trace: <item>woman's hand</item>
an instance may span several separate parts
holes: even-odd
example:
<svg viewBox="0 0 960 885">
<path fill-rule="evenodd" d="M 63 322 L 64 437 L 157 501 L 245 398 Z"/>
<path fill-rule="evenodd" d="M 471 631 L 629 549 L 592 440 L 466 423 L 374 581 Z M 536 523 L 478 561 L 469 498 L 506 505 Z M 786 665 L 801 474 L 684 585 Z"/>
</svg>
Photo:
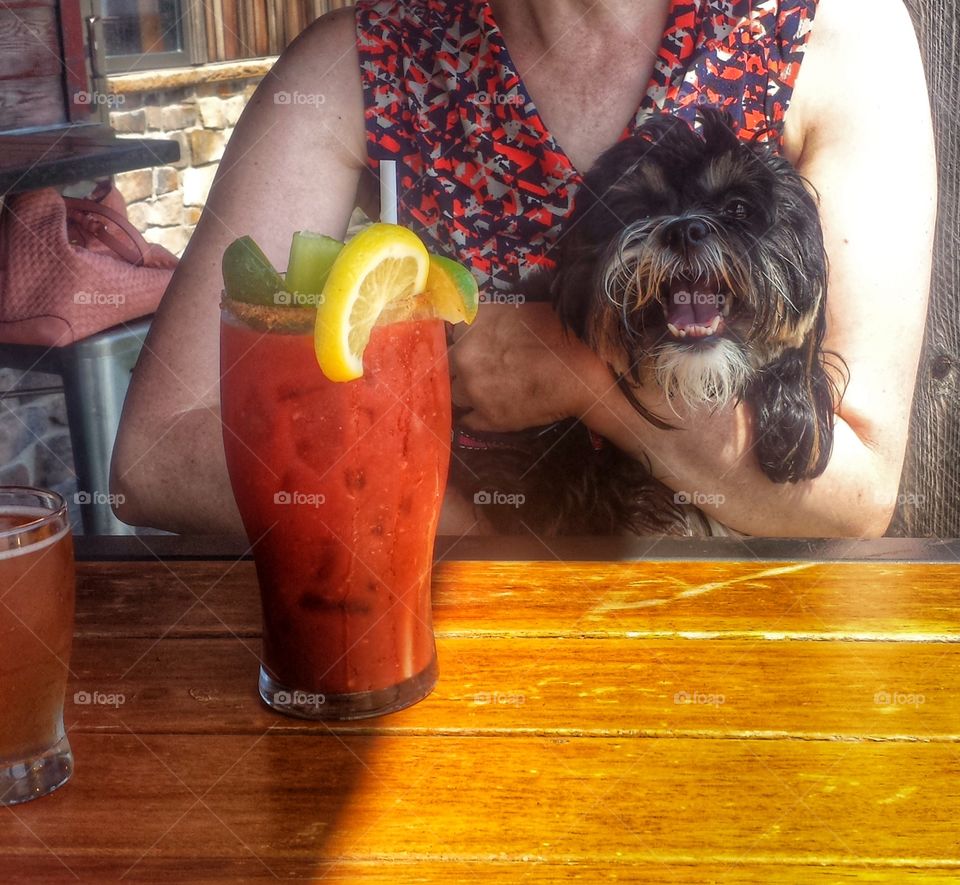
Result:
<svg viewBox="0 0 960 885">
<path fill-rule="evenodd" d="M 512 431 L 545 424 L 573 416 L 578 417 L 595 402 L 603 388 L 612 384 L 609 373 L 592 352 L 572 334 L 564 331 L 550 303 L 501 304 L 487 303 L 482 305 L 473 324 L 456 326 L 450 356 L 454 408 L 469 410 L 462 419 L 463 425 L 480 430 Z"/>
</svg>

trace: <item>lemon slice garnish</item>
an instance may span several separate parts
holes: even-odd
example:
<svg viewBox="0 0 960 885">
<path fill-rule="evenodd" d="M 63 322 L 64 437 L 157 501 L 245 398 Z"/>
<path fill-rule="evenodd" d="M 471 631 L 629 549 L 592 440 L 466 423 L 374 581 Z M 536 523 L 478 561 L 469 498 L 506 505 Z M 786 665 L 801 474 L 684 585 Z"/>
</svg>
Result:
<svg viewBox="0 0 960 885">
<path fill-rule="evenodd" d="M 350 381 L 363 375 L 362 357 L 372 330 L 384 311 L 399 317 L 396 307 L 415 303 L 415 297 L 425 289 L 430 265 L 428 251 L 415 233 L 401 226 L 379 223 L 363 230 L 344 246 L 330 270 L 317 311 L 315 331 L 315 346 L 318 362 L 325 375 L 332 381 Z"/>
</svg>

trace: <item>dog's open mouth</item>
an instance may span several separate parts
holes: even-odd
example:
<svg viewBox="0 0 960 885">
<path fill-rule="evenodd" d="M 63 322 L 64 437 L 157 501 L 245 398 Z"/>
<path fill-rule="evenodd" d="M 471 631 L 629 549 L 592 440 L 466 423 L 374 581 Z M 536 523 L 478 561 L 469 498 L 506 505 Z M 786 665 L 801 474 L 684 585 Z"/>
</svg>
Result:
<svg viewBox="0 0 960 885">
<path fill-rule="evenodd" d="M 717 282 L 704 278 L 692 279 L 679 276 L 665 287 L 662 302 L 668 330 L 675 339 L 684 340 L 708 339 L 718 335 L 724 328 L 724 318 L 729 315 L 732 304 L 732 297 L 723 291 Z"/>
</svg>

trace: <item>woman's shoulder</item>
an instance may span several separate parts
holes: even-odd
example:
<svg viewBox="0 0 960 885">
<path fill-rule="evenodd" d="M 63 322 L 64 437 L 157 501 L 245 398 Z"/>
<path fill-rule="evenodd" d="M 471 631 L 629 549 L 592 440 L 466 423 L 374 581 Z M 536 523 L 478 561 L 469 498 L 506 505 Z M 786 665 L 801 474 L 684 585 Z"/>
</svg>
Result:
<svg viewBox="0 0 960 885">
<path fill-rule="evenodd" d="M 861 0 L 817 0 L 813 32 L 821 44 L 832 45 L 838 41 L 844 41 L 848 49 L 855 50 L 855 46 L 850 45 L 851 38 L 857 38 L 857 42 L 863 45 L 864 39 L 882 35 L 901 40 L 913 38 L 913 29 L 910 14 L 904 0 L 871 0 L 867 14 Z M 883 46 L 873 46 L 874 51 L 878 53 L 886 51 Z M 904 24 L 908 28 L 904 34 Z"/>
<path fill-rule="evenodd" d="M 301 50 L 304 44 L 309 47 L 311 51 L 326 50 L 334 51 L 338 49 L 342 52 L 348 51 L 350 47 L 356 40 L 356 26 L 358 3 L 356 7 L 350 6 L 334 10 L 321 16 L 308 25 L 290 45 L 284 55 Z"/>
<path fill-rule="evenodd" d="M 912 50 L 917 44 L 917 37 L 911 15 L 904 0 L 871 0 L 867 13 L 861 0 L 818 0 L 807 55 L 815 58 L 816 69 L 825 73 L 835 65 L 844 71 L 857 67 L 859 78 L 866 87 L 875 79 L 896 69 L 899 53 Z"/>
<path fill-rule="evenodd" d="M 909 11 L 903 0 L 871 0 L 867 14 L 862 0 L 819 0 L 787 120 L 786 138 L 792 137 L 798 148 L 815 130 L 834 126 L 838 119 L 849 115 L 853 105 L 883 108 L 888 116 L 907 111 L 911 104 L 926 98 L 926 85 L 916 63 L 919 54 L 917 37 Z"/>
<path fill-rule="evenodd" d="M 357 45 L 354 7 L 345 7 L 326 14 L 313 22 L 287 47 L 259 88 L 250 104 L 257 104 L 268 123 L 282 125 L 293 135 L 307 139 L 309 143 L 324 143 L 343 157 L 349 166 L 361 166 L 365 150 L 363 99 Z"/>
</svg>

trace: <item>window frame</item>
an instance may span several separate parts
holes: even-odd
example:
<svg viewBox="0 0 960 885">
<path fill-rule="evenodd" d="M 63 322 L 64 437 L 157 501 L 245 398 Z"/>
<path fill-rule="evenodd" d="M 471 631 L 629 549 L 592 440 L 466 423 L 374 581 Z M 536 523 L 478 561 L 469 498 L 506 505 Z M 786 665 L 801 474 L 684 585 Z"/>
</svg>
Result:
<svg viewBox="0 0 960 885">
<path fill-rule="evenodd" d="M 88 22 L 88 40 L 92 50 L 94 72 L 97 77 L 203 64 L 207 61 L 205 24 L 202 6 L 197 0 L 175 0 L 180 6 L 180 18 L 183 48 L 179 50 L 107 56 L 103 30 L 103 0 L 88 0 L 90 11 Z"/>
</svg>

